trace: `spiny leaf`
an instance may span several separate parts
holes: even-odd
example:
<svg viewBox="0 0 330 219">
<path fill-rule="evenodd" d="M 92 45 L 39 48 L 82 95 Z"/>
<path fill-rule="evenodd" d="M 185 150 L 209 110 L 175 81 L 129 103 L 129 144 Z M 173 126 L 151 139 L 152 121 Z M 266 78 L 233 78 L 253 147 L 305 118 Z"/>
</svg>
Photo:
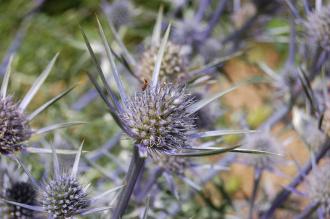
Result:
<svg viewBox="0 0 330 219">
<path fill-rule="evenodd" d="M 56 61 L 59 54 L 60 53 L 57 53 L 44 70 L 41 74 L 36 80 L 33 84 L 30 89 L 25 96 L 21 102 L 19 106 L 20 109 L 24 110 L 28 105 L 33 98 L 37 92 L 48 76 Z"/>
<path fill-rule="evenodd" d="M 60 129 L 69 127 L 77 125 L 86 124 L 86 122 L 81 122 L 79 121 L 75 122 L 71 122 L 55 124 L 39 129 L 32 133 L 38 135 L 47 133 L 57 129 Z"/>
<path fill-rule="evenodd" d="M 209 156 L 223 153 L 232 151 L 233 150 L 239 147 L 240 147 L 240 145 L 236 146 L 229 147 L 225 147 L 219 148 L 221 147 L 215 148 L 210 148 L 206 149 L 200 148 L 193 148 L 190 150 L 203 150 L 200 152 L 190 152 L 172 153 L 170 155 L 170 153 L 167 155 L 173 156 L 190 157 L 194 157 Z"/>
<path fill-rule="evenodd" d="M 136 62 L 132 55 L 131 55 L 123 42 L 115 29 L 114 25 L 112 23 L 108 18 L 108 24 L 110 28 L 115 40 L 118 44 L 122 51 L 124 56 L 128 63 L 131 68 L 131 66 L 135 67 L 136 66 Z"/>
<path fill-rule="evenodd" d="M 210 103 L 217 99 L 234 90 L 235 90 L 240 87 L 246 85 L 250 85 L 255 83 L 268 82 L 268 81 L 263 79 L 263 78 L 258 77 L 254 77 L 250 79 L 239 83 L 223 91 L 221 91 L 203 99 L 195 103 L 187 108 L 187 111 L 192 114 L 196 112 Z"/>
<path fill-rule="evenodd" d="M 45 110 L 50 106 L 67 94 L 75 88 L 75 86 L 74 86 L 70 88 L 61 93 L 50 100 L 37 109 L 29 115 L 27 116 L 27 120 L 30 121 L 38 115 Z"/>
<path fill-rule="evenodd" d="M 39 206 L 34 206 L 21 203 L 13 201 L 8 200 L 1 198 L 0 199 L 1 200 L 7 203 L 17 206 L 27 209 L 34 211 L 41 212 L 46 212 L 43 207 Z"/>
<path fill-rule="evenodd" d="M 107 40 L 103 29 L 98 18 L 96 18 L 97 20 L 98 25 L 99 33 L 101 37 L 103 45 L 104 45 L 106 53 L 110 63 L 112 72 L 120 94 L 121 98 L 125 103 L 127 99 L 127 96 L 124 88 L 119 75 L 114 59 L 111 51 L 110 46 Z"/>
<path fill-rule="evenodd" d="M 122 186 L 118 186 L 114 188 L 110 189 L 106 191 L 101 194 L 94 197 L 93 197 L 91 201 L 94 202 L 92 201 L 97 201 L 106 196 L 110 194 L 111 193 L 115 192 L 123 188 L 124 187 L 126 186 L 124 185 L 120 185 Z"/>
<path fill-rule="evenodd" d="M 8 88 L 9 80 L 11 72 L 11 68 L 13 59 L 13 56 L 10 56 L 10 57 L 7 67 L 3 80 L 1 87 L 1 97 L 4 98 L 6 97 L 6 95 Z"/>
<path fill-rule="evenodd" d="M 258 132 L 255 130 L 216 130 L 212 131 L 208 131 L 204 132 L 196 133 L 190 135 L 191 138 L 198 138 L 211 137 L 216 136 L 231 135 L 244 134 L 248 134 Z"/>
<path fill-rule="evenodd" d="M 109 85 L 106 79 L 102 69 L 98 62 L 95 54 L 83 29 L 81 29 L 82 34 L 86 44 L 88 50 L 90 54 L 100 76 L 104 86 L 107 92 L 110 96 L 113 105 L 115 106 L 113 107 L 117 112 L 117 110 L 121 111 L 122 109 L 121 105 L 118 101 L 112 90 Z M 93 79 L 93 78 L 90 74 L 90 79 Z M 92 81 L 94 84 L 95 85 L 94 81 Z M 96 79 L 93 80 L 97 81 L 96 80 Z"/>
<path fill-rule="evenodd" d="M 166 46 L 168 39 L 171 27 L 171 24 L 169 24 L 165 33 L 163 40 L 162 40 L 160 48 L 158 52 L 156 62 L 155 64 L 153 73 L 152 78 L 152 87 L 156 87 L 158 82 L 159 74 L 160 72 L 161 64 L 166 47 Z"/>
<path fill-rule="evenodd" d="M 38 153 L 36 154 L 44 153 L 48 154 L 52 153 L 52 150 L 48 148 L 42 148 L 30 147 L 26 147 L 25 150 L 30 153 Z M 75 150 L 59 149 L 55 149 L 55 151 L 57 154 L 61 154 L 68 155 L 76 154 L 78 152 Z M 82 152 L 87 152 L 85 151 L 84 151 Z"/>
<path fill-rule="evenodd" d="M 159 45 L 160 43 L 161 33 L 161 29 L 163 14 L 163 9 L 162 5 L 159 9 L 157 18 L 156 23 L 153 29 L 152 37 L 151 41 L 152 45 Z"/>
<path fill-rule="evenodd" d="M 71 177 L 77 177 L 78 169 L 79 167 L 79 163 L 82 151 L 82 146 L 83 148 L 84 141 L 83 141 L 80 146 L 77 152 L 74 162 L 71 173 Z"/>
</svg>

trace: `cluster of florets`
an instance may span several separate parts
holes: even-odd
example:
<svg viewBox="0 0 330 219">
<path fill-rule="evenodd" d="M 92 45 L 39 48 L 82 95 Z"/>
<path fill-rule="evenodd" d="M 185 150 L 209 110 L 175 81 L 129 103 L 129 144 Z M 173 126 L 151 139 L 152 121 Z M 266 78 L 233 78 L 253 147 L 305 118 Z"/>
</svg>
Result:
<svg viewBox="0 0 330 219">
<path fill-rule="evenodd" d="M 87 209 L 90 205 L 90 201 L 87 193 L 81 185 L 76 178 L 69 176 L 60 176 L 49 182 L 46 186 L 43 195 L 42 205 L 47 212 L 55 218 L 65 218 L 73 216 L 78 214 Z"/>
<path fill-rule="evenodd" d="M 30 138 L 31 134 L 31 130 L 24 114 L 19 108 L 17 104 L 9 97 L 0 100 L 0 154 L 9 154 L 22 149 L 23 147 L 22 143 Z"/>
<path fill-rule="evenodd" d="M 181 47 L 178 45 L 171 42 L 168 42 L 166 47 L 164 53 L 159 74 L 160 79 L 163 81 L 174 81 L 183 76 L 186 70 L 185 67 L 185 60 L 184 56 L 181 51 Z M 140 67 L 138 71 L 140 78 L 150 81 L 152 76 L 156 61 L 159 49 L 159 46 L 152 46 L 145 51 L 142 55 L 140 62 Z"/>
<path fill-rule="evenodd" d="M 328 216 L 330 216 L 330 179 L 329 162 L 326 162 L 326 164 L 320 167 L 315 169 L 312 174 L 308 181 L 309 186 L 308 187 L 308 192 L 310 197 L 312 201 L 319 204 L 323 208 L 323 212 Z"/>
<path fill-rule="evenodd" d="M 279 154 L 280 150 L 279 146 L 281 146 L 273 136 L 266 132 L 261 132 L 259 133 L 252 134 L 246 137 L 243 142 L 243 146 L 249 149 L 263 151 L 265 151 L 276 154 Z M 256 156 L 250 157 L 249 155 L 245 155 L 245 156 L 249 156 L 247 160 L 248 164 L 258 169 L 265 169 L 272 170 L 276 164 L 278 160 L 278 158 L 274 155 L 268 155 Z"/>
<path fill-rule="evenodd" d="M 138 92 L 127 101 L 126 108 L 121 115 L 121 117 L 135 136 L 136 144 L 144 147 L 150 152 L 165 152 L 165 153 L 185 147 L 187 144 L 189 132 L 194 129 L 194 116 L 186 110 L 195 101 L 190 96 L 186 94 L 184 86 L 175 86 L 171 84 L 162 84 L 155 87 L 148 86 L 144 91 Z"/>
<path fill-rule="evenodd" d="M 304 24 L 305 24 L 305 27 L 308 38 L 312 40 L 313 42 L 317 43 L 317 45 L 328 51 L 330 51 L 330 5 L 326 6 L 325 6 L 319 11 L 313 11 L 315 12 L 309 14 L 307 19 Z"/>
<path fill-rule="evenodd" d="M 23 204 L 34 206 L 36 204 L 37 194 L 36 190 L 34 188 L 30 183 L 22 182 L 15 182 L 10 188 L 6 189 L 5 195 L 7 200 L 17 202 Z M 26 208 L 11 204 L 7 204 L 6 215 L 8 215 L 8 218 L 15 219 L 32 219 L 34 215 L 34 211 Z"/>
</svg>

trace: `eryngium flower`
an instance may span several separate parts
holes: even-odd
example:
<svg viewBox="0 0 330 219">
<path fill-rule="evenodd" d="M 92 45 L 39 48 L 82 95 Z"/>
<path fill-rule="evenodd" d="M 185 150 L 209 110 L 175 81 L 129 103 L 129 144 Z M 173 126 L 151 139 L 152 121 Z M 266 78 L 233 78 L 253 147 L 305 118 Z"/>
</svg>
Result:
<svg viewBox="0 0 330 219">
<path fill-rule="evenodd" d="M 127 101 L 125 110 L 121 113 L 120 117 L 128 126 L 135 137 L 136 144 L 141 146 L 146 149 L 151 154 L 161 152 L 170 152 L 186 146 L 188 138 L 188 132 L 194 129 L 194 116 L 187 112 L 187 108 L 195 101 L 190 96 L 186 94 L 184 86 L 175 86 L 171 84 L 161 84 L 154 88 L 148 86 L 144 91 L 138 92 Z"/>
<path fill-rule="evenodd" d="M 3 77 L 0 89 L 0 155 L 6 155 L 23 150 L 34 153 L 41 150 L 38 148 L 28 147 L 23 145 L 23 143 L 27 142 L 32 135 L 39 135 L 58 129 L 81 123 L 82 122 L 63 123 L 55 124 L 37 129 L 30 129 L 29 123 L 37 116 L 51 106 L 57 101 L 70 92 L 73 88 L 67 90 L 54 97 L 36 109 L 31 113 L 26 113 L 26 109 L 29 105 L 39 89 L 46 79 L 50 72 L 58 56 L 57 54 L 49 63 L 44 70 L 35 81 L 19 103 L 13 101 L 10 95 L 7 95 L 8 88 L 11 71 L 12 58 L 10 58 L 5 74 Z"/>
<path fill-rule="evenodd" d="M 184 75 L 186 71 L 185 66 L 185 60 L 184 56 L 181 51 L 181 47 L 178 45 L 168 41 L 161 64 L 160 73 L 159 71 L 159 76 L 162 81 L 175 81 Z M 159 46 L 152 46 L 143 53 L 140 62 L 140 66 L 138 72 L 139 76 L 143 79 L 150 81 L 151 80 L 155 64 L 157 59 L 157 55 L 159 50 Z"/>
<path fill-rule="evenodd" d="M 19 151 L 23 148 L 22 143 L 30 138 L 31 134 L 31 130 L 24 113 L 21 111 L 16 103 L 14 103 L 11 97 L 7 97 L 0 100 L 0 154 L 7 154 L 12 153 L 16 151 Z"/>
<path fill-rule="evenodd" d="M 54 179 L 47 184 L 43 193 L 43 200 L 42 204 L 45 210 L 55 218 L 67 218 L 79 214 L 83 210 L 87 209 L 90 205 L 90 202 L 87 193 L 84 189 L 80 184 L 76 178 L 66 175 L 62 175 L 64 176 L 59 176 Z"/>
<path fill-rule="evenodd" d="M 328 51 L 330 51 L 330 5 L 326 6 L 324 6 L 321 10 L 317 10 L 309 14 L 306 21 L 304 22 L 305 26 L 305 31 L 308 37 L 308 39 L 310 39 L 319 46 Z"/>
<path fill-rule="evenodd" d="M 262 151 L 267 151 L 276 154 L 280 154 L 280 145 L 274 137 L 269 133 L 265 131 L 263 131 L 258 133 L 252 134 L 246 137 L 243 142 L 243 146 L 249 149 L 252 149 Z M 262 169 L 273 170 L 278 160 L 278 157 L 271 155 L 255 156 L 251 157 L 250 155 L 245 155 L 243 156 L 249 159 L 246 159 L 247 163 L 257 169 Z"/>
<path fill-rule="evenodd" d="M 35 205 L 36 203 L 37 193 L 34 188 L 30 183 L 22 182 L 15 182 L 11 187 L 6 190 L 6 199 L 24 204 L 31 205 Z M 11 204 L 7 204 L 7 208 L 6 213 L 10 219 L 26 219 L 30 218 L 32 219 L 34 214 L 34 211 L 26 208 L 23 208 L 19 206 Z"/>
<path fill-rule="evenodd" d="M 330 181 L 329 160 L 326 164 L 320 167 L 313 170 L 313 174 L 311 176 L 308 181 L 308 192 L 309 196 L 313 202 L 318 203 L 319 203 L 326 217 L 324 218 L 328 218 L 329 215 L 330 217 Z"/>
</svg>

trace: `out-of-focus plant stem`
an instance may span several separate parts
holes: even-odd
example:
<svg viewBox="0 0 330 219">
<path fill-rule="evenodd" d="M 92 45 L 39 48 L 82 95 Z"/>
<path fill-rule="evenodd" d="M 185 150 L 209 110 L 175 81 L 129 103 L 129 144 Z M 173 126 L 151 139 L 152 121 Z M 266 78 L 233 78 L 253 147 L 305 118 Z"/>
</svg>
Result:
<svg viewBox="0 0 330 219">
<path fill-rule="evenodd" d="M 211 35 L 221 16 L 223 11 L 225 8 L 227 0 L 220 0 L 218 3 L 218 4 L 212 17 L 211 18 L 205 31 L 203 31 L 202 36 L 200 40 L 203 41 L 209 37 Z"/>
<path fill-rule="evenodd" d="M 145 158 L 140 157 L 139 153 L 138 148 L 137 146 L 134 146 L 133 156 L 132 157 L 127 174 L 125 178 L 125 184 L 126 184 L 124 188 L 121 192 L 118 199 L 117 204 L 113 212 L 112 219 L 120 219 L 124 213 L 127 208 L 129 201 L 136 183 L 136 181 L 142 170 L 145 162 Z"/>
<path fill-rule="evenodd" d="M 71 109 L 78 111 L 80 111 L 93 101 L 98 97 L 98 95 L 97 91 L 93 88 L 91 88 L 85 93 L 75 102 L 71 105 Z"/>
<path fill-rule="evenodd" d="M 311 218 L 312 214 L 318 209 L 319 205 L 319 203 L 313 203 L 309 205 L 296 217 L 294 218 L 297 219 L 306 219 Z"/>
<path fill-rule="evenodd" d="M 164 169 L 162 168 L 156 168 L 152 173 L 152 174 L 150 178 L 145 184 L 145 186 L 143 186 L 142 190 L 138 192 L 136 198 L 137 202 L 143 202 L 145 198 L 148 194 L 151 189 L 157 182 L 158 178 L 159 178 L 163 175 Z"/>
<path fill-rule="evenodd" d="M 209 0 L 200 0 L 199 3 L 198 9 L 195 15 L 195 20 L 199 22 L 203 19 L 205 12 L 206 11 L 208 6 L 210 5 L 211 1 Z"/>
<path fill-rule="evenodd" d="M 283 188 L 277 195 L 273 201 L 271 206 L 268 210 L 262 217 L 262 219 L 267 219 L 272 218 L 273 215 L 276 209 L 281 206 L 284 202 L 290 196 L 291 192 L 289 189 L 288 189 Z M 288 188 L 295 188 L 302 183 L 304 179 L 309 173 L 312 169 L 314 161 L 310 160 L 303 168 L 287 187 Z M 315 163 L 318 163 L 325 155 L 330 148 L 330 141 L 328 138 L 327 141 L 323 145 L 320 150 L 315 156 Z"/>
<path fill-rule="evenodd" d="M 262 175 L 262 169 L 258 168 L 255 168 L 254 173 L 254 179 L 252 193 L 250 200 L 249 215 L 248 219 L 253 219 L 253 214 L 255 201 L 257 194 L 261 179 Z"/>
</svg>

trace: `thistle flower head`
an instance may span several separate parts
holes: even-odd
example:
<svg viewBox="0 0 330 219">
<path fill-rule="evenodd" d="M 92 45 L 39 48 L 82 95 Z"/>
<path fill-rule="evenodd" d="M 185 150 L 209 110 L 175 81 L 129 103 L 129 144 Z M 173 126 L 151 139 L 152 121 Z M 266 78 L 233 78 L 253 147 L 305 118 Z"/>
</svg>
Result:
<svg viewBox="0 0 330 219">
<path fill-rule="evenodd" d="M 0 99 L 0 154 L 8 154 L 12 153 L 16 151 L 20 151 L 23 147 L 22 143 L 30 138 L 31 134 L 31 130 L 29 125 L 23 112 L 19 108 L 17 104 L 9 97 Z"/>
<path fill-rule="evenodd" d="M 309 14 L 307 19 L 304 24 L 305 24 L 306 33 L 309 39 L 310 39 L 319 46 L 328 51 L 330 50 L 330 5 L 326 6 L 324 6 L 321 10 L 317 11 L 315 11 Z"/>
<path fill-rule="evenodd" d="M 84 210 L 90 206 L 90 201 L 88 197 L 87 193 L 75 177 L 73 177 L 66 175 L 62 175 L 64 176 L 59 176 L 52 180 L 47 184 L 43 193 L 43 199 L 42 204 L 45 210 L 55 218 L 60 218 L 64 217 L 65 218 L 73 216 L 79 214 L 83 210 Z"/>
<path fill-rule="evenodd" d="M 261 132 L 259 133 L 251 134 L 244 139 L 243 144 L 248 149 L 256 150 L 261 151 L 265 151 L 273 153 L 279 154 L 280 150 L 279 147 L 280 145 L 274 137 L 267 132 Z M 268 155 L 261 155 L 263 156 L 246 157 L 249 165 L 259 169 L 266 169 L 270 170 L 274 169 L 274 167 L 277 161 L 277 157 L 276 156 Z M 244 155 L 247 156 L 249 155 Z"/>
<path fill-rule="evenodd" d="M 161 64 L 159 75 L 160 79 L 164 81 L 172 81 L 176 80 L 186 72 L 185 65 L 185 60 L 184 56 L 181 52 L 180 46 L 171 42 L 168 42 L 164 54 Z M 141 64 L 139 70 L 139 76 L 149 81 L 151 80 L 155 64 L 156 63 L 159 46 L 152 46 L 143 53 L 140 62 Z"/>
<path fill-rule="evenodd" d="M 33 186 L 29 183 L 25 182 L 15 182 L 11 187 L 6 189 L 5 196 L 6 194 L 6 199 L 24 204 L 31 205 L 36 205 L 37 193 Z M 18 219 L 18 218 L 22 219 L 33 218 L 34 212 L 34 211 L 29 209 L 23 208 L 22 207 L 10 204 L 7 204 L 7 208 L 6 213 L 10 219 Z"/>
<path fill-rule="evenodd" d="M 3 78 L 0 88 L 0 155 L 7 155 L 23 149 L 23 144 L 26 141 L 30 139 L 31 135 L 38 134 L 43 134 L 57 129 L 66 127 L 77 124 L 81 124 L 81 122 L 65 123 L 56 124 L 38 129 L 31 130 L 29 124 L 33 119 L 57 101 L 70 92 L 73 88 L 67 90 L 56 96 L 40 106 L 31 113 L 25 114 L 27 108 L 46 79 L 50 72 L 58 56 L 58 53 L 49 63 L 44 70 L 35 81 L 19 103 L 15 103 L 10 96 L 7 95 L 8 88 L 11 71 L 11 65 L 13 58 L 11 57 L 8 63 L 6 72 Z M 36 152 L 35 148 L 29 147 L 24 147 L 28 151 Z"/>
<path fill-rule="evenodd" d="M 135 136 L 136 144 L 141 146 L 150 152 L 169 152 L 186 146 L 188 138 L 188 134 L 194 127 L 194 118 L 191 114 L 187 112 L 187 107 L 193 103 L 193 99 L 185 93 L 185 90 L 183 86 L 175 86 L 171 84 L 162 84 L 155 87 L 148 86 L 143 92 L 138 92 L 127 101 L 126 105 L 126 109 L 120 116 Z"/>
<path fill-rule="evenodd" d="M 113 76 L 119 93 L 119 97 L 116 96 L 112 88 L 107 81 L 104 73 L 96 58 L 95 54 L 85 33 L 82 31 L 83 36 L 87 47 L 97 67 L 102 83 L 101 85 L 93 75 L 89 74 L 89 77 L 103 100 L 107 105 L 111 114 L 116 122 L 125 133 L 135 141 L 135 152 L 138 150 L 140 158 L 149 155 L 153 157 L 162 154 L 169 154 L 177 156 L 206 156 L 229 151 L 235 149 L 235 147 L 214 148 L 205 148 L 206 151 L 201 152 L 202 148 L 196 148 L 191 145 L 193 139 L 219 136 L 229 134 L 243 134 L 249 132 L 245 130 L 218 130 L 202 132 L 195 131 L 194 114 L 215 100 L 236 88 L 236 86 L 225 91 L 218 92 L 210 96 L 199 101 L 195 101 L 193 97 L 185 92 L 184 86 L 177 85 L 177 82 L 166 84 L 160 80 L 161 69 L 166 49 L 171 25 L 169 25 L 165 33 L 164 37 L 160 42 L 161 22 L 161 11 L 160 11 L 154 31 L 153 38 L 154 43 L 160 41 L 159 48 L 152 75 L 152 80 L 140 91 L 136 92 L 133 96 L 129 97 L 121 79 L 113 56 L 102 27 L 98 20 L 99 31 L 103 44 L 107 48 L 109 61 L 111 65 Z M 105 88 L 105 93 L 102 88 L 102 84 Z M 127 49 L 123 49 L 125 50 L 127 56 Z"/>
<path fill-rule="evenodd" d="M 324 211 L 323 212 L 328 216 L 330 216 L 330 181 L 329 160 L 326 164 L 314 170 L 312 175 L 311 176 L 308 181 L 309 186 L 308 187 L 309 195 L 312 201 L 313 201 L 320 204 L 320 207 L 322 207 Z"/>
</svg>

